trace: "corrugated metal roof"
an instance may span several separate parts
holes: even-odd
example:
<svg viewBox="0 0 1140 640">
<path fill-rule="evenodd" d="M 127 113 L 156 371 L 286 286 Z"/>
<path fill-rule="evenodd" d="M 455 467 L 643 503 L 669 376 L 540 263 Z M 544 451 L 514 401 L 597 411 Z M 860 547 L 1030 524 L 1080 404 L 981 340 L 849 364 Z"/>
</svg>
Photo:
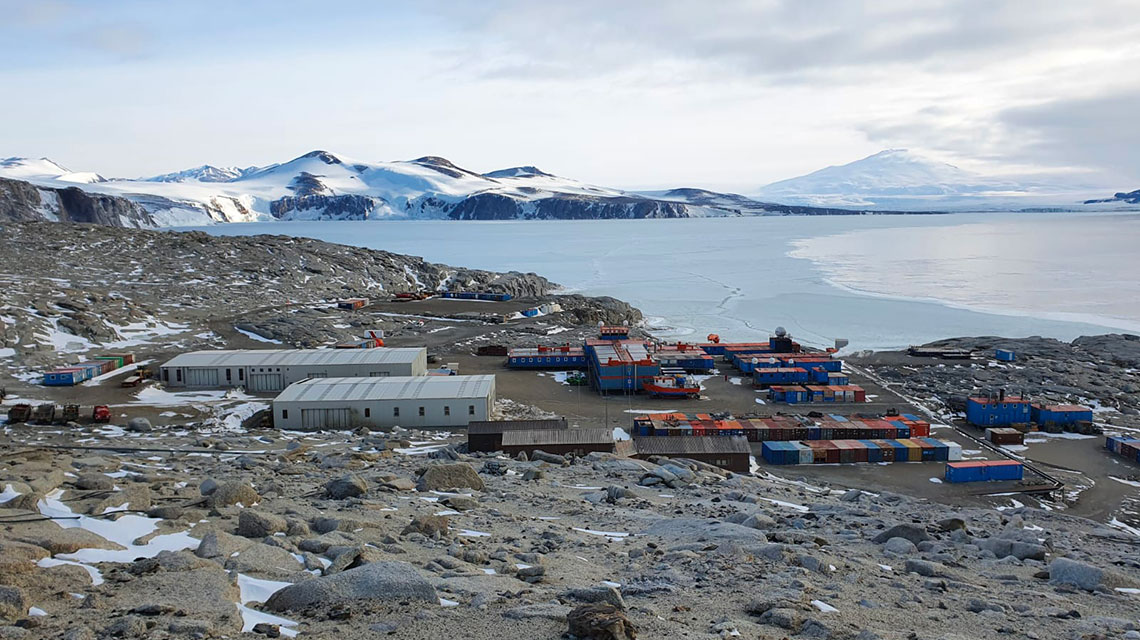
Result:
<svg viewBox="0 0 1140 640">
<path fill-rule="evenodd" d="M 244 367 L 332 365 L 373 364 L 389 364 L 412 363 L 422 354 L 426 353 L 426 347 L 407 348 L 335 349 L 298 349 L 280 350 L 276 349 L 220 350 L 197 351 L 181 354 L 164 363 L 162 367 Z"/>
<path fill-rule="evenodd" d="M 747 439 L 743 436 L 651 436 L 635 438 L 634 444 L 639 454 L 670 456 L 678 456 L 702 454 L 751 454 L 751 449 Z"/>
<path fill-rule="evenodd" d="M 563 418 L 561 419 L 519 420 L 507 421 L 473 421 L 468 424 L 468 434 L 498 434 L 510 431 L 537 430 L 568 429 L 567 421 Z"/>
<path fill-rule="evenodd" d="M 276 398 L 274 402 L 322 402 L 411 399 L 474 399 L 487 397 L 494 387 L 495 375 L 458 375 L 454 376 L 418 376 L 323 378 L 316 378 L 300 381 L 289 386 Z"/>
<path fill-rule="evenodd" d="M 529 446 L 586 444 L 609 443 L 614 441 L 613 430 L 604 428 L 576 428 L 578 429 L 552 430 L 535 430 L 513 431 L 503 433 L 502 446 Z"/>
</svg>

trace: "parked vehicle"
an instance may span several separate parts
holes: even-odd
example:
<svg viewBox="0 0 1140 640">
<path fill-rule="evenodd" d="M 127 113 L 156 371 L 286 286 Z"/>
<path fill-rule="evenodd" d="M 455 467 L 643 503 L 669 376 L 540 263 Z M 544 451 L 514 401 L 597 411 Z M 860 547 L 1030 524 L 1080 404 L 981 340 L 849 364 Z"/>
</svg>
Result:
<svg viewBox="0 0 1140 640">
<path fill-rule="evenodd" d="M 30 419 L 32 412 L 31 404 L 21 403 L 12 406 L 8 411 L 8 424 L 17 424 L 26 422 Z"/>
<path fill-rule="evenodd" d="M 67 423 L 68 422 L 78 422 L 80 406 L 77 404 L 68 404 L 63 407 L 61 422 Z"/>
<path fill-rule="evenodd" d="M 53 403 L 47 403 L 36 406 L 33 415 L 33 421 L 38 424 L 49 425 L 54 423 L 56 412 L 56 405 Z"/>
<path fill-rule="evenodd" d="M 101 423 L 105 424 L 110 422 L 111 418 L 110 408 L 106 405 L 97 405 L 93 408 L 92 421 L 96 423 Z"/>
</svg>

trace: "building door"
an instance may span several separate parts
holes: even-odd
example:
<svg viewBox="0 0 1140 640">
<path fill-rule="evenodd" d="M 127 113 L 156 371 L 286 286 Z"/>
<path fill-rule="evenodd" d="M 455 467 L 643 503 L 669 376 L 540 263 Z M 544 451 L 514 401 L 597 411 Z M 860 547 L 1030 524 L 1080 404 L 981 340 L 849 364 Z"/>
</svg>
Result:
<svg viewBox="0 0 1140 640">
<path fill-rule="evenodd" d="M 278 373 L 250 373 L 247 389 L 252 392 L 273 392 L 280 391 L 284 388 L 282 374 Z"/>
<path fill-rule="evenodd" d="M 187 386 L 214 387 L 219 385 L 218 371 L 215 369 L 199 369 L 191 368 L 186 370 L 186 382 Z"/>
<path fill-rule="evenodd" d="M 302 429 L 336 429 L 349 428 L 351 421 L 351 413 L 350 409 L 301 409 Z"/>
</svg>

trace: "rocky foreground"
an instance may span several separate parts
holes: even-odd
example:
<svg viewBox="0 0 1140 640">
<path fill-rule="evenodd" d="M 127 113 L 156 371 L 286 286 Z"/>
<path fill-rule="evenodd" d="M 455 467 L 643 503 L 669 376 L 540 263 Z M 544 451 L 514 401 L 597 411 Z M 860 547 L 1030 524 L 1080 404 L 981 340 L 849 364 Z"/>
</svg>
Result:
<svg viewBox="0 0 1140 640">
<path fill-rule="evenodd" d="M 742 476 L 687 460 L 636 461 L 598 453 L 577 459 L 541 454 L 528 461 L 464 453 L 460 438 L 418 432 L 297 434 L 150 430 L 138 422 L 130 432 L 115 427 L 79 428 L 67 438 L 48 428 L 8 428 L 0 463 L 0 617 L 2 638 L 213 638 L 249 633 L 324 638 L 771 638 L 922 639 L 1027 638 L 1136 638 L 1140 605 L 1140 557 L 1135 537 L 1081 518 L 1029 508 L 957 509 L 879 490 L 834 490 L 772 475 Z M 144 451 L 47 448 L 64 443 Z"/>
</svg>

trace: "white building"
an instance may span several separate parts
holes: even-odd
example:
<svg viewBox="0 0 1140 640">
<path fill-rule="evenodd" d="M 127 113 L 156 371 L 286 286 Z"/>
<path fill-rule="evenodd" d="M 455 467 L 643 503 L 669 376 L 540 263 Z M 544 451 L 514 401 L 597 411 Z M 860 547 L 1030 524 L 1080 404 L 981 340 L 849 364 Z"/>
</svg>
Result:
<svg viewBox="0 0 1140 640">
<path fill-rule="evenodd" d="M 361 426 L 378 427 L 451 427 L 466 426 L 468 421 L 487 421 L 495 399 L 495 377 L 490 375 L 387 377 L 373 378 L 316 378 L 294 383 L 284 390 L 273 402 L 274 426 L 281 429 L 300 430 L 341 429 Z"/>
<path fill-rule="evenodd" d="M 410 348 L 247 350 L 223 350 L 199 351 L 181 354 L 160 366 L 161 381 L 168 387 L 244 387 L 251 392 L 280 392 L 292 383 L 311 378 L 412 376 L 425 375 L 427 367 L 427 353 L 424 347 Z"/>
</svg>

